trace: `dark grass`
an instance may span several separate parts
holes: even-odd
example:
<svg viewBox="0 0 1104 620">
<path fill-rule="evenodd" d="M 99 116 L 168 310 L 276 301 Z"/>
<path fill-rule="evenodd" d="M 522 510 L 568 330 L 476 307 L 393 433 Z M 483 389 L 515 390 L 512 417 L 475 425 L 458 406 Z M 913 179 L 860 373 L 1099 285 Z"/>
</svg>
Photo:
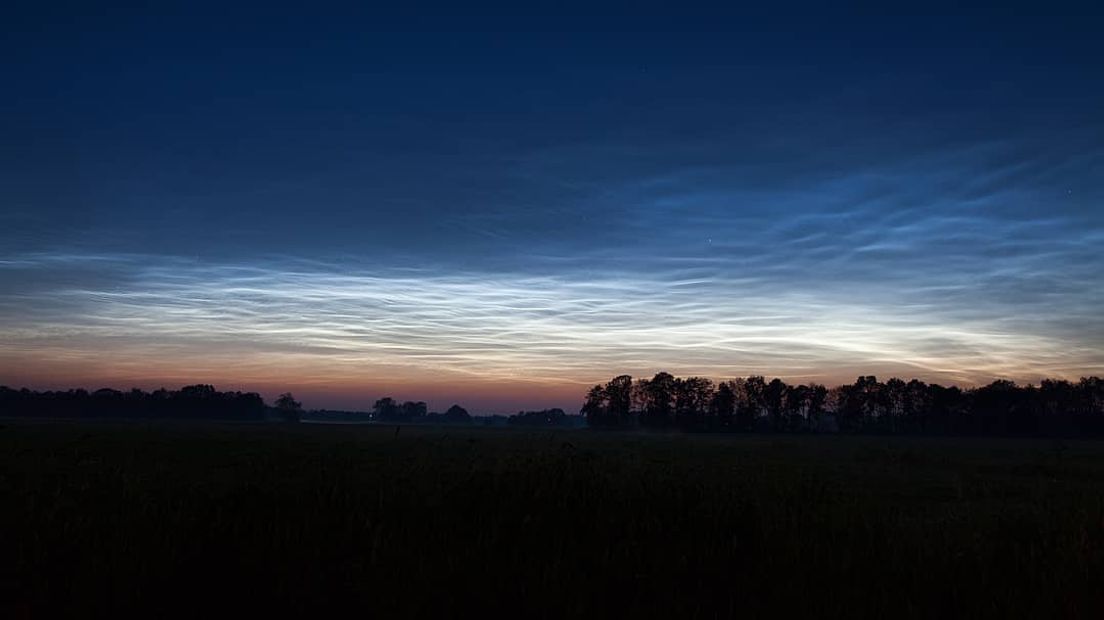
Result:
<svg viewBox="0 0 1104 620">
<path fill-rule="evenodd" d="M 499 430 L 355 427 L 212 425 L 39 424 L 7 422 L 0 430 L 0 579 L 3 617 L 219 614 L 313 615 L 354 611 L 361 617 L 450 616 L 507 611 L 517 617 L 612 616 L 716 617 L 794 614 L 841 617 L 1102 617 L 1104 595 L 1104 444 L 1088 442 L 821 437 L 702 437 Z"/>
</svg>

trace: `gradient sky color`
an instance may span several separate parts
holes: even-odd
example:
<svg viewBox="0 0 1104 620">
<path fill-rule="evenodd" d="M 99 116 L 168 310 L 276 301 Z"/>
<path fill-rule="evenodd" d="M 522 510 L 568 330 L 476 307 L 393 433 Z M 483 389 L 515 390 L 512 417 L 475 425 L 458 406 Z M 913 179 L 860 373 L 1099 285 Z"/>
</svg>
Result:
<svg viewBox="0 0 1104 620">
<path fill-rule="evenodd" d="M 527 15 L 466 7 L 406 14 L 318 3 L 258 10 L 189 3 L 176 9 L 28 6 L 4 19 L 0 59 L 6 85 L 0 116 L 0 384 L 36 387 L 158 387 L 200 382 L 273 394 L 290 388 L 311 406 L 366 408 L 381 395 L 427 400 L 441 410 L 456 400 L 481 413 L 550 406 L 576 410 L 586 386 L 622 372 L 644 377 L 658 370 L 723 378 L 754 373 L 833 384 L 871 373 L 962 384 L 1104 374 L 1104 41 L 1101 8 L 1048 6 L 1046 15 L 1000 11 L 882 14 L 788 7 L 784 15 L 689 11 L 684 3 L 595 12 L 532 9 Z"/>
</svg>

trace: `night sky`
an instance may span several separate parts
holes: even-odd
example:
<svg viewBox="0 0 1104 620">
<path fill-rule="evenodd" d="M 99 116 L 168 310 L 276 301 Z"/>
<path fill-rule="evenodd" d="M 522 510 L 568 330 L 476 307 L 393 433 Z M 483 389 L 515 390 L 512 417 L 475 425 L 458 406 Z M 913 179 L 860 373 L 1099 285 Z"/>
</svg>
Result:
<svg viewBox="0 0 1104 620">
<path fill-rule="evenodd" d="M 755 374 L 834 384 L 864 373 L 970 385 L 1002 378 L 1024 381 L 1104 373 L 1104 19 L 1092 7 L 1033 16 L 1009 8 L 968 13 L 859 14 L 789 5 L 782 14 L 712 13 L 680 3 L 573 13 L 563 6 L 528 13 L 458 8 L 397 14 L 314 3 L 283 9 L 69 7 L 47 3 L 6 10 L 0 29 L 0 383 L 18 387 L 170 387 L 199 382 L 272 394 L 291 389 L 310 407 L 368 408 L 379 396 L 424 400 L 437 410 L 459 401 L 477 414 L 557 405 L 576 412 L 586 386 L 618 374 L 700 374 L 720 379 Z"/>
</svg>

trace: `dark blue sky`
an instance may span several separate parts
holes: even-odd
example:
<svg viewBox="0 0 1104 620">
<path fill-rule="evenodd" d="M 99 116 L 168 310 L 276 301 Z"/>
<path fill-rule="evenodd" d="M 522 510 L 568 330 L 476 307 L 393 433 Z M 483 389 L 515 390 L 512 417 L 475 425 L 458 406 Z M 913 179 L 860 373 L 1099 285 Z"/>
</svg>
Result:
<svg viewBox="0 0 1104 620">
<path fill-rule="evenodd" d="M 1005 377 L 1023 380 L 1104 372 L 1102 245 L 1104 234 L 1104 18 L 1092 6 L 965 11 L 849 12 L 793 5 L 775 14 L 694 10 L 684 4 L 622 7 L 605 11 L 453 9 L 400 14 L 317 3 L 264 10 L 189 3 L 176 10 L 30 5 L 6 15 L 1 60 L 6 89 L 0 107 L 0 383 L 47 385 L 98 382 L 147 385 L 195 378 L 259 389 L 294 386 L 320 404 L 358 404 L 387 389 L 405 397 L 464 398 L 492 409 L 563 402 L 582 385 L 622 371 L 647 375 L 661 368 L 720 377 L 756 372 L 828 382 L 870 372 L 967 383 Z"/>
</svg>

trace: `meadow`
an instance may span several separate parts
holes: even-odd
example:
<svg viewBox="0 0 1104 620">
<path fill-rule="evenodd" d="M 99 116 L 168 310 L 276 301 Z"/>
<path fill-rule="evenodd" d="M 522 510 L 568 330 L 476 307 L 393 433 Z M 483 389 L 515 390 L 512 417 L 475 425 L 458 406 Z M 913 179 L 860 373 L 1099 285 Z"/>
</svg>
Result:
<svg viewBox="0 0 1104 620">
<path fill-rule="evenodd" d="M 363 617 L 447 617 L 505 612 L 517 617 L 614 616 L 718 617 L 799 614 L 821 617 L 1101 617 L 1104 604 L 1104 443 L 1081 441 L 861 437 L 665 435 L 587 431 L 197 423 L 54 423 L 5 421 L 0 429 L 0 611 L 3 617 L 226 614 L 307 615 L 354 612 Z"/>
</svg>

